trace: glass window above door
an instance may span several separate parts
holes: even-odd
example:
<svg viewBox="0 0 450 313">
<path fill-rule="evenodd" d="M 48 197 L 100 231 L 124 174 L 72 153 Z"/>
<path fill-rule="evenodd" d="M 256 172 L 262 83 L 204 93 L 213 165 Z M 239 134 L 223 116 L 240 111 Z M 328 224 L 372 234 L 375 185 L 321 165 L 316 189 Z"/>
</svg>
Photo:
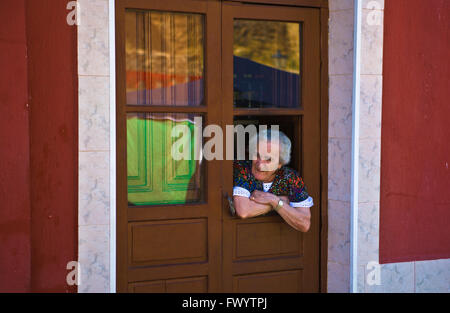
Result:
<svg viewBox="0 0 450 313">
<path fill-rule="evenodd" d="M 192 14 L 137 10 L 127 10 L 125 18 L 126 44 L 126 105 L 175 106 L 198 106 L 204 104 L 204 16 L 200 14 Z"/>
<path fill-rule="evenodd" d="M 234 63 L 234 88 L 233 93 L 234 107 L 239 108 L 298 108 L 300 104 L 300 92 L 301 66 L 300 57 L 301 23 L 254 20 L 234 19 L 233 59 Z"/>
</svg>

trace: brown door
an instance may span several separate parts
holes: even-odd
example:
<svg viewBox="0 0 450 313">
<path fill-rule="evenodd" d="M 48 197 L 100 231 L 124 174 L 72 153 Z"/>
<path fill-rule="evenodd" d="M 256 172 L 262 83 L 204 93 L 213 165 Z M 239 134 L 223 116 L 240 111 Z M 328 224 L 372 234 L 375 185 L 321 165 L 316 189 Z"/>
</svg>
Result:
<svg viewBox="0 0 450 313">
<path fill-rule="evenodd" d="M 318 291 L 319 273 L 320 158 L 320 81 L 319 10 L 311 9 L 197 0 L 170 0 L 166 1 L 120 0 L 116 3 L 117 111 L 117 287 L 119 292 L 289 292 Z M 314 201 L 311 229 L 305 234 L 291 229 L 277 214 L 242 221 L 230 215 L 224 195 L 233 193 L 232 160 L 207 160 L 199 155 L 205 140 L 202 136 L 202 127 L 213 124 L 221 125 L 225 135 L 225 125 L 240 124 L 277 124 L 293 141 L 293 153 L 291 166 L 300 172 Z"/>
<path fill-rule="evenodd" d="M 312 208 L 311 227 L 307 233 L 298 232 L 292 228 L 277 214 L 245 220 L 231 217 L 224 208 L 223 217 L 223 287 L 225 292 L 319 292 L 319 240 L 320 198 L 320 39 L 319 9 L 313 9 L 242 4 L 229 2 L 222 6 L 222 87 L 224 124 L 276 125 L 289 136 L 293 143 L 292 160 L 289 166 L 299 171 L 315 204 Z M 231 161 L 224 161 L 224 190 L 231 194 L 233 182 Z"/>
<path fill-rule="evenodd" d="M 220 5 L 214 2 L 181 0 L 155 1 L 128 0 L 116 2 L 117 74 L 117 271 L 118 292 L 217 292 L 221 290 L 221 229 L 220 218 L 221 210 L 220 161 L 199 161 L 198 149 L 202 144 L 201 127 L 205 124 L 220 124 L 220 63 L 216 60 L 220 52 Z M 172 148 L 179 145 L 180 158 L 174 158 Z"/>
</svg>

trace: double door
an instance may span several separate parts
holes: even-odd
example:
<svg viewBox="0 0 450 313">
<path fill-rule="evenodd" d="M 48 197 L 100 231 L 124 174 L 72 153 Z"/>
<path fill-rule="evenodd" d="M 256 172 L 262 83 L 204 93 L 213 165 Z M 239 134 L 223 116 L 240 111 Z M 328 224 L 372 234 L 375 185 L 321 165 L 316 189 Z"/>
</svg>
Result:
<svg viewBox="0 0 450 313">
<path fill-rule="evenodd" d="M 117 0 L 116 5 L 117 138 L 117 285 L 118 292 L 317 292 L 319 285 L 320 165 L 320 33 L 318 9 L 241 3 L 232 1 L 180 0 L 153 1 L 139 0 Z M 232 194 L 233 182 L 232 156 L 227 151 L 227 141 L 234 135 L 226 132 L 227 125 L 277 126 L 290 137 L 293 145 L 290 166 L 300 172 L 315 203 L 311 210 L 311 227 L 307 234 L 294 230 L 276 214 L 244 220 L 231 216 L 225 195 Z"/>
</svg>

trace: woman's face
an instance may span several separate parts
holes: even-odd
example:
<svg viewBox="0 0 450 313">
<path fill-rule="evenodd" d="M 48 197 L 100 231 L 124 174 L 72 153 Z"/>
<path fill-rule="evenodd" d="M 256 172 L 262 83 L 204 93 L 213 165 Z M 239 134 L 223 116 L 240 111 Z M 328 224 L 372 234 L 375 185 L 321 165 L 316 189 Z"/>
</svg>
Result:
<svg viewBox="0 0 450 313">
<path fill-rule="evenodd" d="M 276 172 L 282 165 L 279 162 L 279 154 L 280 150 L 279 143 L 275 142 L 274 143 L 262 141 L 258 142 L 258 152 L 255 160 L 252 160 L 252 173 L 256 179 L 265 182 L 271 182 L 275 178 Z"/>
</svg>

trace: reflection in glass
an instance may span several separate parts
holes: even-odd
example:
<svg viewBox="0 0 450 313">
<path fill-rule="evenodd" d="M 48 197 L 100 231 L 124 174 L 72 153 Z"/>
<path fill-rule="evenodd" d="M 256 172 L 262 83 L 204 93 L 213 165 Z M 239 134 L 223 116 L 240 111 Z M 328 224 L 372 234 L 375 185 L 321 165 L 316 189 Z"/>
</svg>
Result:
<svg viewBox="0 0 450 313">
<path fill-rule="evenodd" d="M 244 108 L 261 108 L 268 107 L 289 108 L 298 107 L 300 103 L 300 23 L 235 19 L 234 24 L 234 42 L 233 47 L 234 59 L 234 106 Z"/>
<path fill-rule="evenodd" d="M 200 171 L 201 163 L 197 160 L 201 146 L 201 126 L 194 123 L 202 124 L 200 119 L 193 119 L 201 115 L 178 113 L 172 114 L 166 113 L 128 113 L 127 118 L 127 160 L 128 182 L 128 205 L 182 204 L 202 201 L 204 175 Z M 189 157 L 182 159 L 173 156 L 172 147 L 177 147 L 176 151 L 180 153 L 186 153 Z M 176 129 L 186 130 L 185 133 L 173 130 L 175 126 L 180 126 Z"/>
<path fill-rule="evenodd" d="M 135 10 L 127 10 L 125 22 L 126 34 L 126 97 L 128 105 L 159 105 L 182 106 L 197 106 L 203 104 L 204 96 L 204 15 Z"/>
</svg>

